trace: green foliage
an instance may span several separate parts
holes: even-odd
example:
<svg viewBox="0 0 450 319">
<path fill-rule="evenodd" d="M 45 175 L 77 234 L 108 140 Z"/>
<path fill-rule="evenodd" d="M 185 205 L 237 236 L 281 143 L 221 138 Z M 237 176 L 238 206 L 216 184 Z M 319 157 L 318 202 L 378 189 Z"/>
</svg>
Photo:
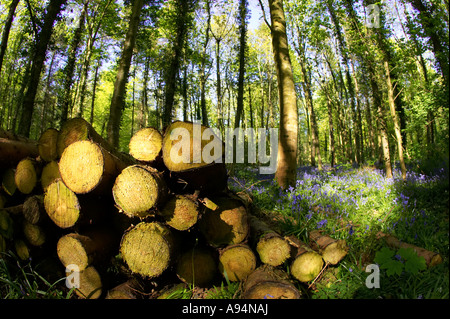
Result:
<svg viewBox="0 0 450 319">
<path fill-rule="evenodd" d="M 388 276 L 396 275 L 400 275 L 404 270 L 412 274 L 417 274 L 421 270 L 426 269 L 426 264 L 425 260 L 422 256 L 418 256 L 416 252 L 411 248 L 399 248 L 396 253 L 394 250 L 384 247 L 376 253 L 374 261 L 379 264 L 381 269 L 385 269 Z"/>
</svg>

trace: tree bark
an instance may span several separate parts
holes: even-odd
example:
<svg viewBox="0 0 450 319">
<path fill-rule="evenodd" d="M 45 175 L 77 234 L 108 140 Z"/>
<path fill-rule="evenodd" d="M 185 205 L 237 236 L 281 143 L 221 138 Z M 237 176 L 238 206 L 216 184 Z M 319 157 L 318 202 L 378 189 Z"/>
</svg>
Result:
<svg viewBox="0 0 450 319">
<path fill-rule="evenodd" d="M 12 0 L 10 5 L 9 8 L 8 15 L 5 22 L 4 23 L 4 28 L 3 28 L 1 41 L 0 48 L 0 74 L 1 74 L 3 59 L 6 52 L 8 41 L 10 31 L 12 23 L 14 19 L 16 8 L 20 0 Z"/>
<path fill-rule="evenodd" d="M 247 49 L 247 35 L 246 19 L 247 13 L 247 0 L 240 0 L 239 9 L 239 25 L 240 33 L 239 56 L 239 66 L 238 85 L 237 106 L 236 110 L 234 127 L 236 128 L 240 127 L 241 115 L 243 111 L 244 97 L 244 87 L 245 65 L 246 61 L 245 57 Z"/>
<path fill-rule="evenodd" d="M 295 186 L 297 162 L 298 120 L 296 97 L 292 68 L 289 53 L 289 49 L 286 31 L 286 24 L 282 0 L 270 0 L 269 3 L 271 19 L 271 24 L 272 44 L 278 80 L 279 101 L 280 109 L 280 122 L 278 152 L 278 159 L 275 179 L 282 188 L 286 188 L 289 186 Z"/>
<path fill-rule="evenodd" d="M 124 108 L 124 102 L 126 91 L 126 85 L 128 78 L 129 71 L 139 24 L 141 10 L 144 2 L 143 0 L 135 0 L 133 4 L 129 25 L 125 40 L 117 74 L 114 86 L 114 90 L 111 102 L 109 120 L 108 119 L 107 130 L 108 142 L 113 146 L 117 148 L 119 147 L 119 141 L 120 125 L 122 117 L 122 113 Z"/>
<path fill-rule="evenodd" d="M 28 81 L 28 88 L 23 100 L 21 116 L 20 119 L 18 133 L 27 137 L 29 136 L 32 122 L 32 117 L 34 110 L 34 105 L 40 78 L 40 76 L 45 60 L 47 49 L 53 30 L 53 25 L 64 4 L 66 3 L 66 0 L 51 0 L 47 7 L 47 13 L 44 19 L 44 23 L 40 32 L 36 46 L 34 51 L 33 60 Z"/>
</svg>

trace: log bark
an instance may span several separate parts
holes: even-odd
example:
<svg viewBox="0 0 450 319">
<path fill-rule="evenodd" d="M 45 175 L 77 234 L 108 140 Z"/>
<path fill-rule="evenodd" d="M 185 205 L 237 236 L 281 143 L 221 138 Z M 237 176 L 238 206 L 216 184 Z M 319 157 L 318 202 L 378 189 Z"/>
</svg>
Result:
<svg viewBox="0 0 450 319">
<path fill-rule="evenodd" d="M 330 264 L 335 265 L 341 261 L 347 254 L 348 248 L 345 240 L 339 239 L 340 240 L 334 239 L 326 235 L 322 235 L 320 231 L 316 230 L 309 233 L 310 244 L 311 248 L 317 251 L 321 254 L 324 261 Z"/>
<path fill-rule="evenodd" d="M 185 195 L 176 195 L 167 202 L 159 213 L 164 219 L 168 225 L 175 229 L 182 231 L 188 230 L 196 224 L 200 213 L 200 209 L 198 203 L 193 200 Z"/>
<path fill-rule="evenodd" d="M 38 180 L 40 176 L 42 170 L 38 162 L 31 158 L 23 158 L 17 165 L 15 172 L 15 183 L 19 191 L 24 194 L 30 194 L 35 188 L 38 184 Z"/>
<path fill-rule="evenodd" d="M 262 265 L 249 275 L 244 285 L 244 291 L 242 297 L 244 299 L 300 299 L 301 293 L 289 279 L 287 273 L 280 269 L 277 269 L 269 265 Z"/>
<path fill-rule="evenodd" d="M 0 129 L 0 167 L 15 167 L 18 163 L 18 162 L 27 157 L 35 158 L 39 155 L 38 146 L 37 142 L 26 138 L 20 137 Z"/>
<path fill-rule="evenodd" d="M 257 257 L 248 245 L 244 244 L 240 244 L 236 245 L 232 245 L 227 247 L 220 252 L 219 261 L 219 270 L 225 278 L 226 278 L 230 281 L 243 281 L 256 269 Z"/>
<path fill-rule="evenodd" d="M 244 205 L 240 201 L 226 197 L 218 197 L 211 200 L 218 205 L 218 208 L 214 211 L 207 208 L 198 223 L 200 231 L 204 236 L 209 244 L 216 247 L 236 244 L 240 243 L 246 239 L 249 232 L 249 229 L 247 212 Z"/>
<path fill-rule="evenodd" d="M 289 239 L 293 248 L 293 252 L 292 254 L 294 257 L 291 263 L 290 272 L 292 276 L 301 282 L 308 282 L 314 279 L 318 276 L 322 269 L 324 263 L 323 262 L 322 256 L 310 248 L 306 243 L 302 242 L 296 237 L 290 236 Z"/>
<path fill-rule="evenodd" d="M 195 247 L 182 254 L 177 262 L 176 271 L 177 276 L 185 283 L 200 287 L 207 287 L 215 278 L 217 274 L 217 261 L 212 250 L 205 247 Z"/>
<path fill-rule="evenodd" d="M 417 246 L 407 243 L 401 241 L 397 238 L 391 235 L 380 232 L 376 235 L 380 238 L 383 238 L 388 246 L 395 248 L 412 248 L 416 252 L 418 256 L 420 256 L 424 258 L 428 267 L 431 267 L 439 264 L 443 262 L 443 258 L 440 254 L 433 252 Z"/>
<path fill-rule="evenodd" d="M 83 194 L 93 192 L 96 194 L 110 194 L 114 181 L 119 174 L 129 163 L 123 161 L 106 150 L 100 145 L 90 141 L 78 141 L 69 145 L 64 151 L 59 162 L 59 168 L 62 179 L 67 187 L 77 194 Z"/>
<path fill-rule="evenodd" d="M 118 175 L 112 188 L 113 196 L 116 204 L 122 212 L 131 217 L 135 216 L 142 218 L 151 214 L 151 211 L 164 204 L 168 196 L 168 190 L 165 181 L 162 176 L 157 170 L 141 165 L 133 165 L 127 167 Z"/>
<path fill-rule="evenodd" d="M 172 258 L 172 253 L 174 249 L 174 241 L 173 236 L 167 227 L 157 222 L 142 222 L 130 229 L 123 235 L 120 245 L 120 250 L 123 259 L 132 273 L 136 273 L 149 278 L 156 277 L 160 275 L 167 269 L 171 262 Z"/>
<path fill-rule="evenodd" d="M 249 216 L 250 234 L 250 241 L 255 248 L 260 258 L 261 262 L 275 267 L 280 265 L 286 261 L 290 256 L 290 252 L 291 248 L 288 242 L 276 232 L 269 227 L 265 222 L 252 215 Z"/>
<path fill-rule="evenodd" d="M 58 158 L 57 143 L 59 134 L 58 130 L 53 128 L 49 128 L 42 133 L 38 141 L 38 147 L 39 155 L 43 161 L 49 162 L 54 161 Z"/>
</svg>

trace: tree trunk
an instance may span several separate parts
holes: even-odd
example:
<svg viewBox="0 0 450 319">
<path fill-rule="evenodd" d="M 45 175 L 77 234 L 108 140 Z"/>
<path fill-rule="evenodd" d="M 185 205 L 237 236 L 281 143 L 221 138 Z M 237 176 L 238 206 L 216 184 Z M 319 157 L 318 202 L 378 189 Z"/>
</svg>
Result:
<svg viewBox="0 0 450 319">
<path fill-rule="evenodd" d="M 297 112 L 296 95 L 291 64 L 289 54 L 289 50 L 286 32 L 286 24 L 285 20 L 282 0 L 269 0 L 270 13 L 271 17 L 271 24 L 272 44 L 278 80 L 279 101 L 280 109 L 280 121 L 277 168 L 275 178 L 279 185 L 283 188 L 290 186 L 295 186 L 297 162 L 298 118 Z"/>
<path fill-rule="evenodd" d="M 74 32 L 74 36 L 70 45 L 67 63 L 64 69 L 63 73 L 65 77 L 64 80 L 64 95 L 62 99 L 61 112 L 61 121 L 66 121 L 68 117 L 68 111 L 71 104 L 71 89 L 73 81 L 73 75 L 75 67 L 76 57 L 77 52 L 79 48 L 81 41 L 82 34 L 84 30 L 85 21 L 85 17 L 87 12 L 88 1 L 86 0 L 84 4 L 83 3 L 83 8 L 79 19 L 79 23 L 77 27 Z"/>
<path fill-rule="evenodd" d="M 246 61 L 245 57 L 247 49 L 246 37 L 247 31 L 246 23 L 247 9 L 247 0 L 240 0 L 239 7 L 239 25 L 240 33 L 239 56 L 239 65 L 238 86 L 237 105 L 235 117 L 235 122 L 234 127 L 236 128 L 240 127 L 241 116 L 243 111 L 244 99 L 244 87 L 245 65 Z"/>
<path fill-rule="evenodd" d="M 192 5 L 191 1 L 187 1 L 176 0 L 176 19 L 177 27 L 175 43 L 173 45 L 173 50 L 165 78 L 166 85 L 165 90 L 165 103 L 163 117 L 163 126 L 170 124 L 174 105 L 174 99 L 177 82 L 176 80 L 179 70 L 181 58 L 188 27 L 188 17 L 192 9 Z"/>
<path fill-rule="evenodd" d="M 15 171 L 15 181 L 17 188 L 21 193 L 26 194 L 30 194 L 35 188 L 38 184 L 38 180 L 40 177 L 41 169 L 40 164 L 35 160 L 31 158 L 23 158 L 18 164 Z"/>
<path fill-rule="evenodd" d="M 124 108 L 124 103 L 126 91 L 126 85 L 128 78 L 129 71 L 139 24 L 141 10 L 143 6 L 143 0 L 135 0 L 133 3 L 129 26 L 126 36 L 114 86 L 114 90 L 111 102 L 109 118 L 107 128 L 108 142 L 117 149 L 119 146 L 119 141 L 120 125 L 122 117 L 122 113 Z"/>
<path fill-rule="evenodd" d="M 0 48 L 0 74 L 1 74 L 3 59 L 7 49 L 7 47 L 11 26 L 14 19 L 16 8 L 20 0 L 12 0 L 10 5 L 9 8 L 8 15 L 5 22 L 4 23 L 4 28 L 3 28 L 1 41 Z"/>
<path fill-rule="evenodd" d="M 47 7 L 47 13 L 44 19 L 44 23 L 40 32 L 33 57 L 33 63 L 31 67 L 28 84 L 28 88 L 23 101 L 22 109 L 19 126 L 19 134 L 29 137 L 35 100 L 40 79 L 40 75 L 45 61 L 47 47 L 53 32 L 53 25 L 64 4 L 66 3 L 66 0 L 51 0 Z"/>
</svg>

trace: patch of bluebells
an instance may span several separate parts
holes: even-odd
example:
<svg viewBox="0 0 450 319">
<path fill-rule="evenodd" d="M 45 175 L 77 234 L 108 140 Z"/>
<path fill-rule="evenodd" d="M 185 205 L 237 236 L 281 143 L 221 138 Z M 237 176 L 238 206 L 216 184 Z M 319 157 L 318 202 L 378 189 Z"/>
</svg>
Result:
<svg viewBox="0 0 450 319">
<path fill-rule="evenodd" d="M 350 237 L 356 233 L 364 234 L 376 229 L 376 226 L 381 224 L 386 231 L 398 232 L 402 228 L 410 228 L 419 225 L 430 227 L 430 220 L 426 211 L 417 209 L 414 194 L 409 193 L 407 188 L 416 190 L 421 187 L 426 187 L 431 183 L 439 182 L 448 177 L 448 172 L 444 169 L 438 170 L 439 175 L 426 175 L 409 170 L 404 181 L 401 176 L 401 172 L 398 168 L 393 170 L 393 178 L 386 178 L 384 171 L 379 169 L 355 168 L 347 166 L 340 166 L 333 169 L 325 166 L 321 171 L 314 167 L 302 166 L 297 169 L 297 179 L 295 187 L 292 186 L 285 190 L 277 188 L 272 176 L 259 176 L 257 170 L 250 170 L 236 177 L 237 181 L 255 195 L 265 196 L 266 202 L 271 204 L 271 208 L 308 223 L 309 227 L 321 228 L 332 227 L 331 219 L 352 220 L 355 226 L 344 227 Z M 380 214 L 375 217 L 371 217 L 374 210 Z M 416 232 L 414 238 L 421 237 Z M 230 178 L 230 184 L 236 183 Z"/>
</svg>

